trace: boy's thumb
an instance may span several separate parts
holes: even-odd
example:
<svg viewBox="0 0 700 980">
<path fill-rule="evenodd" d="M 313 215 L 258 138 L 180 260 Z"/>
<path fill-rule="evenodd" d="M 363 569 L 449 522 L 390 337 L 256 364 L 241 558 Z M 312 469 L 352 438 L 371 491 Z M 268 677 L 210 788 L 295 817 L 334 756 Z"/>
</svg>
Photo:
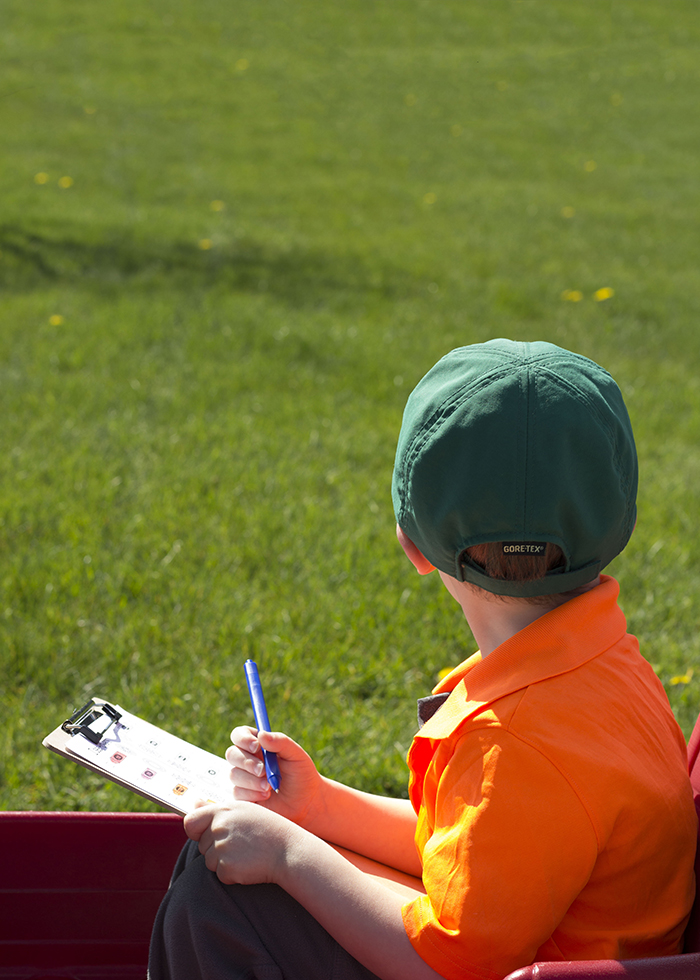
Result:
<svg viewBox="0 0 700 980">
<path fill-rule="evenodd" d="M 274 751 L 276 746 L 286 741 L 286 737 L 281 733 L 273 732 L 269 732 L 262 730 L 258 730 L 257 739 L 263 748 Z"/>
<path fill-rule="evenodd" d="M 274 752 L 285 758 L 293 758 L 304 752 L 290 737 L 280 732 L 267 732 L 259 729 L 257 738 L 262 748 L 268 751 Z"/>
</svg>

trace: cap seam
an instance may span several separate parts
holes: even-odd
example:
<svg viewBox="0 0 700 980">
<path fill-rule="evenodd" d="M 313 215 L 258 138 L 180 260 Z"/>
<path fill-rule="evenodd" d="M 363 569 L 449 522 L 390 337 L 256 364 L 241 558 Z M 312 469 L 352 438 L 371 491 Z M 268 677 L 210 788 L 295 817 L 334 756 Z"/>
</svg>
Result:
<svg viewBox="0 0 700 980">
<path fill-rule="evenodd" d="M 420 451 L 428 441 L 438 423 L 442 423 L 460 407 L 465 393 L 470 390 L 477 392 L 482 390 L 508 374 L 508 366 L 504 365 L 501 369 L 495 369 L 488 375 L 470 382 L 451 392 L 449 397 L 442 401 L 430 417 L 422 432 L 415 437 L 411 445 L 406 452 L 405 470 L 407 477 Z"/>
<path fill-rule="evenodd" d="M 527 532 L 528 498 L 531 441 L 530 436 L 531 418 L 530 414 L 531 392 L 531 383 L 530 360 L 525 367 L 526 374 L 525 383 L 525 415 L 523 456 L 524 454 L 524 465 L 518 468 L 518 479 L 523 481 L 522 492 L 523 506 L 522 506 L 520 534 L 524 536 Z"/>
<path fill-rule="evenodd" d="M 618 537 L 618 545 L 629 537 L 628 531 L 634 509 L 629 507 L 631 483 L 626 468 L 622 464 L 622 459 L 619 446 L 619 441 L 616 437 L 615 428 L 601 412 L 598 407 L 581 388 L 573 384 L 544 364 L 541 368 L 548 373 L 551 379 L 561 387 L 565 388 L 585 404 L 589 411 L 606 435 L 611 452 L 612 462 L 626 502 L 626 524 L 624 529 L 621 528 Z M 612 376 L 605 372 L 613 384 L 617 387 Z M 585 360 L 581 355 L 576 355 Z"/>
</svg>

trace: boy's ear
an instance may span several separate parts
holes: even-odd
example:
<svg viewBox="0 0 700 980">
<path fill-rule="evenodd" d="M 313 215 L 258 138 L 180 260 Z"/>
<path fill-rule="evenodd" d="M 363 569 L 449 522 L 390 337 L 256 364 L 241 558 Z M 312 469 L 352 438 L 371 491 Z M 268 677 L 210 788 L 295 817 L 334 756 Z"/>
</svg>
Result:
<svg viewBox="0 0 700 980">
<path fill-rule="evenodd" d="M 428 561 L 417 547 L 408 537 L 397 523 L 396 528 L 397 538 L 407 556 L 420 575 L 428 574 L 433 571 L 435 567 Z"/>
</svg>

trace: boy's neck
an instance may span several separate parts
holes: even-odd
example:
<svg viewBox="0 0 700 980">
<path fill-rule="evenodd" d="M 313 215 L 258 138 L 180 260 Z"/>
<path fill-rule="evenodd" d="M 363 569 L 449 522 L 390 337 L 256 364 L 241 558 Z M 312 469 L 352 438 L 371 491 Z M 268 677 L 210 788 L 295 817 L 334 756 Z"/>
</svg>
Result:
<svg viewBox="0 0 700 980">
<path fill-rule="evenodd" d="M 548 612 L 568 601 L 559 595 L 552 596 L 550 601 L 536 604 L 517 598 L 495 596 L 479 588 L 457 580 L 440 572 L 440 576 L 449 592 L 460 604 L 471 631 L 478 645 L 482 657 L 486 656 L 517 633 Z M 582 591 L 587 591 L 600 583 L 598 578 L 585 586 Z"/>
</svg>

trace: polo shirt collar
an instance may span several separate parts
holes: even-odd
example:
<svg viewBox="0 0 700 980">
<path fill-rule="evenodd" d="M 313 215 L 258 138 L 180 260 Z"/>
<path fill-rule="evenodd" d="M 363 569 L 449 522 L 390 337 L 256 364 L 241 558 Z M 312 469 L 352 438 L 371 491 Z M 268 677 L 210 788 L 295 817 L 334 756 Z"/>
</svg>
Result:
<svg viewBox="0 0 700 980">
<path fill-rule="evenodd" d="M 550 611 L 510 638 L 484 658 L 477 652 L 443 679 L 434 689 L 434 693 L 451 692 L 447 700 L 419 731 L 416 738 L 439 739 L 447 737 L 468 717 L 478 712 L 491 702 L 538 682 L 575 669 L 608 649 L 620 640 L 626 632 L 626 620 L 617 603 L 619 585 L 611 576 L 602 576 L 598 586 Z"/>
</svg>

